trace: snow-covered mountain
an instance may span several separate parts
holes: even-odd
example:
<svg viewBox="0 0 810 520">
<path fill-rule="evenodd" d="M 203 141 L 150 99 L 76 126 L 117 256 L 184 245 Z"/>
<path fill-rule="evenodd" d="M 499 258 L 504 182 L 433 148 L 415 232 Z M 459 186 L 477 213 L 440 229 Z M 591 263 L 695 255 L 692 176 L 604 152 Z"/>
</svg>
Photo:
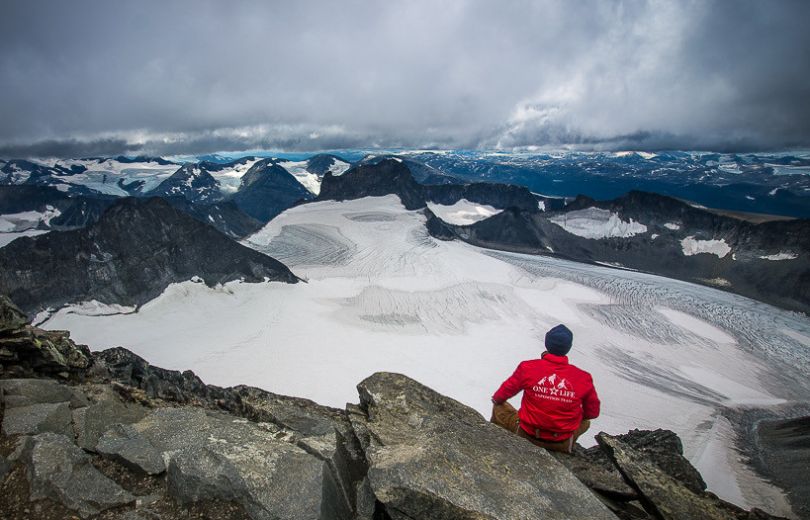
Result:
<svg viewBox="0 0 810 520">
<path fill-rule="evenodd" d="M 208 170 L 208 163 L 189 163 L 181 167 L 174 173 L 163 181 L 153 190 L 149 191 L 149 196 L 166 197 L 181 197 L 192 203 L 199 203 L 208 204 L 221 201 L 224 197 L 217 181 Z"/>
<path fill-rule="evenodd" d="M 642 273 L 571 262 L 554 257 L 490 251 L 458 241 L 442 241 L 429 236 L 424 208 L 406 209 L 396 194 L 339 201 L 320 200 L 286 210 L 244 243 L 285 263 L 309 283 L 292 285 L 229 283 L 215 289 L 190 282 L 174 284 L 135 313 L 123 314 L 114 308 L 79 303 L 59 311 L 44 324 L 46 328 L 71 330 L 75 339 L 96 349 L 122 344 L 159 366 L 193 370 L 205 380 L 218 385 L 247 384 L 340 407 L 354 397 L 356 380 L 378 370 L 406 373 L 487 415 L 490 410 L 489 397 L 520 361 L 540 354 L 543 335 L 553 325 L 564 322 L 575 332 L 571 360 L 592 373 L 603 403 L 603 415 L 593 423 L 595 429 L 617 434 L 632 428 L 671 428 L 683 438 L 686 454 L 702 472 L 711 490 L 732 501 L 784 514 L 790 512 L 783 493 L 760 477 L 736 450 L 755 457 L 755 446 L 745 440 L 756 411 L 797 414 L 810 400 L 810 321 L 805 317 L 723 291 Z"/>
<path fill-rule="evenodd" d="M 30 184 L 52 186 L 62 191 L 80 194 L 89 194 L 96 193 L 121 197 L 144 194 L 154 188 L 178 169 L 179 165 L 161 158 L 141 157 L 129 158 L 121 156 L 115 158 L 95 158 L 71 160 L 48 160 L 25 164 L 15 161 L 14 167 L 22 171 L 28 170 L 30 174 L 26 177 L 18 172 L 16 179 L 8 176 L 3 184 Z"/>
<path fill-rule="evenodd" d="M 238 208 L 248 215 L 262 222 L 267 222 L 286 209 L 301 201 L 310 200 L 313 194 L 284 168 L 271 159 L 265 159 L 257 162 L 249 169 L 241 179 L 240 187 L 234 195 L 232 199 Z"/>
</svg>

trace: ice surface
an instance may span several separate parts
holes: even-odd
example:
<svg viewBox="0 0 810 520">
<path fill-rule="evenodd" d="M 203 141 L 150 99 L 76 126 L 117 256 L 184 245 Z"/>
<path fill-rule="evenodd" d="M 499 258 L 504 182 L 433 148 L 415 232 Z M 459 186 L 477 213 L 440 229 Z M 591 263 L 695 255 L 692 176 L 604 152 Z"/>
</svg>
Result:
<svg viewBox="0 0 810 520">
<path fill-rule="evenodd" d="M 316 174 L 308 172 L 307 169 L 308 161 L 304 161 L 294 162 L 290 161 L 278 163 L 299 181 L 298 182 L 313 194 L 317 196 L 319 194 L 321 182 L 320 178 Z"/>
<path fill-rule="evenodd" d="M 333 164 L 327 170 L 334 176 L 340 176 L 344 173 L 352 166 L 348 163 L 337 159 L 333 159 Z"/>
<path fill-rule="evenodd" d="M 690 256 L 702 253 L 706 253 L 713 254 L 721 258 L 725 257 L 731 250 L 730 246 L 722 239 L 717 240 L 713 239 L 709 240 L 698 240 L 693 236 L 689 236 L 681 240 L 683 255 Z"/>
<path fill-rule="evenodd" d="M 237 164 L 230 168 L 226 168 L 222 170 L 210 173 L 219 184 L 221 192 L 225 194 L 231 194 L 236 192 L 240 186 L 242 178 L 253 165 L 261 159 L 253 158 L 248 160 L 243 164 Z"/>
<path fill-rule="evenodd" d="M 585 208 L 587 209 L 573 211 L 551 218 L 550 221 L 558 225 L 570 233 L 589 239 L 598 239 L 616 237 L 627 238 L 647 231 L 647 227 L 631 219 L 629 222 L 622 221 L 618 215 L 607 210 L 599 208 Z"/>
<path fill-rule="evenodd" d="M 474 203 L 464 199 L 462 199 L 452 205 L 442 205 L 428 202 L 428 208 L 438 217 L 442 220 L 450 224 L 463 226 L 469 225 L 497 214 L 502 211 L 491 206 Z"/>
<path fill-rule="evenodd" d="M 781 253 L 771 255 L 761 256 L 759 258 L 772 261 L 791 260 L 798 258 L 797 254 L 790 252 L 779 252 Z"/>
<path fill-rule="evenodd" d="M 575 332 L 571 361 L 592 373 L 603 404 L 602 416 L 594 422 L 594 432 L 623 433 L 632 428 L 670 428 L 681 436 L 689 459 L 710 466 L 715 459 L 729 461 L 731 473 L 709 474 L 711 489 L 732 500 L 769 507 L 780 496 L 772 486 L 747 473 L 733 450 L 734 431 L 720 423 L 725 407 L 766 406 L 810 398 L 810 348 L 799 338 L 810 338 L 809 318 L 718 290 L 641 273 L 568 262 L 560 259 L 483 250 L 463 243 L 436 241 L 426 233 L 423 213 L 404 209 L 395 195 L 351 201 L 309 203 L 284 212 L 244 243 L 281 259 L 309 283 L 290 285 L 275 283 L 249 284 L 234 282 L 213 289 L 192 281 L 174 285 L 135 313 L 100 316 L 79 305 L 59 310 L 44 326 L 70 330 L 74 339 L 95 349 L 123 345 L 160 367 L 193 370 L 207 382 L 219 385 L 248 384 L 338 407 L 357 400 L 355 384 L 378 369 L 406 374 L 490 416 L 490 396 L 521 360 L 538 357 L 546 329 L 563 322 Z M 588 433 L 580 441 L 594 444 Z"/>
</svg>

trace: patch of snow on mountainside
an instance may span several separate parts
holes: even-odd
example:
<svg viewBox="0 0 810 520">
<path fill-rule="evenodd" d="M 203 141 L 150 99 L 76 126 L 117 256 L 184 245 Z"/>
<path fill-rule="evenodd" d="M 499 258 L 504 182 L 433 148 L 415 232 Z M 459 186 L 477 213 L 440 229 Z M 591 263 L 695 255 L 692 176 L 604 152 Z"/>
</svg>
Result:
<svg viewBox="0 0 810 520">
<path fill-rule="evenodd" d="M 502 212 L 502 210 L 486 205 L 471 202 L 465 199 L 462 199 L 452 205 L 442 205 L 430 202 L 427 203 L 428 208 L 437 216 L 442 220 L 450 224 L 463 226 L 470 225 Z"/>
<path fill-rule="evenodd" d="M 681 226 L 679 224 L 675 223 L 665 223 L 664 226 L 666 228 L 674 231 L 675 230 L 680 230 Z"/>
<path fill-rule="evenodd" d="M 765 260 L 775 261 L 792 260 L 798 258 L 797 254 L 790 252 L 781 252 L 779 253 L 770 255 L 762 256 L 758 257 Z"/>
<path fill-rule="evenodd" d="M 316 174 L 310 173 L 307 169 L 308 161 L 300 161 L 296 162 L 289 161 L 285 162 L 281 162 L 278 164 L 286 170 L 298 180 L 298 182 L 314 195 L 318 195 L 320 191 L 321 180 Z"/>
<path fill-rule="evenodd" d="M 15 232 L 0 232 L 0 248 L 4 247 L 16 239 L 22 237 L 31 237 L 47 233 L 50 231 L 48 230 L 42 230 L 30 229 L 25 231 Z"/>
<path fill-rule="evenodd" d="M 350 164 L 340 160 L 334 158 L 333 162 L 327 170 L 335 177 L 340 176 L 348 170 L 351 166 Z"/>
<path fill-rule="evenodd" d="M 684 255 L 689 256 L 704 253 L 714 254 L 720 258 L 723 258 L 731 252 L 731 247 L 723 239 L 699 240 L 693 236 L 689 236 L 681 240 L 682 251 Z"/>
<path fill-rule="evenodd" d="M 243 243 L 281 260 L 308 283 L 295 284 L 233 282 L 213 288 L 192 281 L 173 285 L 135 313 L 100 316 L 83 315 L 80 305 L 60 309 L 43 325 L 49 329 L 70 330 L 74 339 L 97 350 L 122 344 L 158 367 L 192 370 L 208 383 L 224 386 L 245 384 L 338 407 L 357 400 L 355 384 L 380 369 L 405 374 L 490 416 L 490 396 L 522 360 L 537 358 L 543 350 L 543 337 L 548 328 L 563 322 L 575 332 L 571 361 L 591 373 L 602 401 L 602 415 L 594 421 L 593 432 L 623 433 L 632 428 L 670 428 L 681 436 L 687 457 L 700 464 L 707 449 L 730 463 L 731 473 L 707 476 L 710 488 L 727 497 L 754 505 L 767 505 L 778 492 L 771 484 L 747 475 L 734 448 L 734 432 L 716 427 L 724 408 L 749 405 L 770 406 L 789 400 L 810 400 L 810 352 L 789 333 L 810 338 L 810 322 L 806 316 L 785 312 L 733 294 L 675 280 L 546 257 L 491 251 L 463 243 L 434 240 L 427 232 L 423 212 L 405 210 L 396 196 L 310 203 L 285 211 Z M 592 434 L 579 439 L 586 445 L 594 444 Z"/>
<path fill-rule="evenodd" d="M 244 164 L 236 164 L 231 168 L 227 168 L 220 171 L 215 171 L 209 172 L 217 181 L 220 187 L 220 191 L 225 194 L 232 194 L 239 190 L 242 178 L 253 165 L 262 159 L 254 158 L 246 161 Z"/>
<path fill-rule="evenodd" d="M 44 212 L 29 211 L 11 214 L 0 215 L 0 232 L 19 232 L 38 228 L 41 225 L 47 226 L 53 218 L 58 217 L 61 213 L 59 210 L 49 205 Z"/>
<path fill-rule="evenodd" d="M 619 237 L 626 238 L 648 231 L 646 226 L 631 219 L 628 223 L 624 221 L 616 214 L 604 209 L 594 207 L 573 211 L 550 218 L 551 222 L 561 227 L 570 233 L 588 239 L 598 239 Z"/>
<path fill-rule="evenodd" d="M 538 208 L 539 210 L 544 212 L 546 211 L 545 202 L 545 201 L 540 200 L 542 201 L 538 201 Z"/>
</svg>

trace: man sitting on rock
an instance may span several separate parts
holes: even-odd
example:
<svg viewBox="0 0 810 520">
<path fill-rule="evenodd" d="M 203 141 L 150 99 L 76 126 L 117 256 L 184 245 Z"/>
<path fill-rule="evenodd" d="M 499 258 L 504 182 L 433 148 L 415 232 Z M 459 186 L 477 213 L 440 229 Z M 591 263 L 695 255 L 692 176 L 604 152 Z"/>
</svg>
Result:
<svg viewBox="0 0 810 520">
<path fill-rule="evenodd" d="M 546 352 L 538 359 L 521 362 L 511 377 L 506 380 L 492 397 L 493 409 L 492 422 L 529 440 L 539 446 L 555 451 L 570 453 L 577 438 L 589 428 L 591 419 L 598 417 L 600 410 L 600 402 L 590 374 L 569 363 L 566 354 L 571 350 L 573 335 L 568 328 L 561 324 L 548 331 L 545 337 Z M 521 406 L 519 411 L 505 401 L 523 390 Z"/>
</svg>

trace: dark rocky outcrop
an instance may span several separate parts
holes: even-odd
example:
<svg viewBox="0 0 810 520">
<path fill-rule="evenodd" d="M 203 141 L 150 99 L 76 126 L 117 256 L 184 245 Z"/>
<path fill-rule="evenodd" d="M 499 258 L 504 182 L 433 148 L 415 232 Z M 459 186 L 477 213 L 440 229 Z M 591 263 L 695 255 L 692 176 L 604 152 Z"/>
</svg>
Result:
<svg viewBox="0 0 810 520">
<path fill-rule="evenodd" d="M 383 196 L 393 194 L 397 195 L 405 208 L 411 210 L 426 207 L 421 185 L 416 182 L 407 166 L 400 159 L 388 159 L 375 164 L 361 164 L 354 167 L 342 175 L 337 177 L 327 174 L 323 179 L 317 200 L 349 200 L 367 197 Z"/>
<path fill-rule="evenodd" d="M 58 307 L 69 302 L 96 300 L 106 303 L 137 305 L 156 297 L 171 283 L 184 281 L 196 276 L 211 285 L 237 279 L 253 282 L 268 280 L 294 283 L 299 280 L 281 262 L 237 243 L 214 229 L 176 210 L 161 199 L 129 199 L 120 200 L 106 212 L 101 220 L 89 228 L 18 239 L 0 250 L 0 291 L 10 295 L 24 311 L 31 313 L 50 307 Z"/>
<path fill-rule="evenodd" d="M 32 211 L 46 212 L 49 206 L 59 211 L 58 215 L 48 221 L 37 226 L 37 229 L 67 230 L 85 227 L 97 221 L 107 208 L 114 203 L 115 197 L 98 194 L 92 197 L 63 192 L 51 186 L 23 185 L 0 185 L 0 215 Z"/>
<path fill-rule="evenodd" d="M 336 177 L 328 174 L 324 177 L 320 193 L 317 200 L 348 200 L 371 196 L 397 195 L 406 209 L 414 210 L 424 208 L 427 202 L 434 202 L 438 204 L 451 205 L 463 199 L 500 208 L 516 208 L 528 212 L 538 211 L 537 199 L 525 188 L 517 186 L 489 183 L 422 185 L 417 182 L 408 164 L 400 158 L 387 158 L 374 162 L 362 163 L 353 167 L 341 176 Z"/>
<path fill-rule="evenodd" d="M 163 198 L 173 207 L 191 216 L 200 222 L 211 226 L 228 236 L 235 239 L 240 239 L 258 231 L 264 223 L 248 215 L 239 209 L 233 201 L 229 200 L 209 204 L 199 203 L 192 203 L 182 197 L 168 197 Z"/>
<path fill-rule="evenodd" d="M 29 326 L 22 312 L 7 297 L 0 295 L 0 378 L 45 377 L 68 379 L 81 379 L 93 363 L 91 353 L 86 346 L 74 344 L 69 338 L 69 333 L 62 331 L 46 331 Z M 14 391 L 8 387 L 8 383 L 4 383 L 4 391 L 14 396 Z M 35 390 L 29 386 L 27 390 L 29 394 Z M 52 399 L 38 402 L 54 402 Z"/>
<path fill-rule="evenodd" d="M 799 518 L 810 518 L 810 481 L 807 477 L 807 469 L 810 465 L 810 416 L 807 408 L 803 407 L 794 411 L 789 410 L 783 415 L 794 416 L 788 419 L 780 418 L 782 414 L 766 413 L 764 417 L 755 412 L 755 421 L 751 423 L 756 425 L 749 438 L 751 445 L 756 447 L 750 455 L 759 472 L 767 477 L 772 482 L 786 490 L 795 511 Z M 797 417 L 792 415 L 803 414 Z"/>
<path fill-rule="evenodd" d="M 774 518 L 764 512 L 757 510 L 747 511 L 719 499 L 713 494 L 690 489 L 688 485 L 663 469 L 655 459 L 655 455 L 633 447 L 619 439 L 602 433 L 596 436 L 600 446 L 611 459 L 630 485 L 638 491 L 640 501 L 653 517 L 668 520 L 686 519 L 703 520 Z"/>
<path fill-rule="evenodd" d="M 305 188 L 289 173 L 271 159 L 264 159 L 255 163 L 242 178 L 240 188 L 232 198 L 237 207 L 246 214 L 264 223 L 299 202 L 312 199 L 312 194 Z"/>
<path fill-rule="evenodd" d="M 154 367 L 123 348 L 93 353 L 82 368 L 67 362 L 88 352 L 65 337 L 59 359 L 37 346 L 47 333 L 29 325 L 10 327 L 0 333 L 0 344 L 8 337 L 24 338 L 7 348 L 28 364 L 20 368 L 12 358 L 0 358 L 0 497 L 0 517 L 27 518 L 32 510 L 41 517 L 66 518 L 72 515 L 109 520 L 157 518 L 171 520 L 194 517 L 271 519 L 444 520 L 511 518 L 689 518 L 774 519 L 761 511 L 745 511 L 706 492 L 700 476 L 682 456 L 680 442 L 671 431 L 634 431 L 622 436 L 598 435 L 600 446 L 586 450 L 578 447 L 574 455 L 552 454 L 486 421 L 479 413 L 400 374 L 376 373 L 358 385 L 360 403 L 340 410 L 246 386 L 223 388 L 205 384 L 191 372 L 177 372 Z M 6 377 L 23 372 L 36 379 Z M 0 308 L 0 316 L 20 317 Z M 5 425 L 23 424 L 26 428 L 8 429 Z M 36 406 L 37 413 L 17 413 Z"/>
<path fill-rule="evenodd" d="M 32 211 L 46 213 L 50 207 L 60 213 L 46 222 L 38 222 L 33 229 L 52 230 L 71 230 L 86 227 L 98 221 L 107 209 L 117 201 L 116 197 L 97 194 L 87 196 L 60 191 L 50 186 L 16 185 L 6 186 L 0 185 L 0 215 Z M 225 200 L 216 202 L 192 202 L 182 195 L 166 196 L 162 197 L 174 207 L 199 221 L 212 226 L 229 236 L 236 238 L 241 238 L 253 233 L 262 227 L 263 223 L 249 216 L 240 210 L 234 202 Z"/>
<path fill-rule="evenodd" d="M 350 162 L 337 156 L 330 154 L 318 154 L 308 158 L 306 170 L 322 178 L 332 168 L 339 162 L 348 164 Z"/>
<path fill-rule="evenodd" d="M 209 172 L 206 167 L 206 163 L 189 163 L 180 167 L 174 174 L 162 181 L 159 185 L 149 192 L 149 196 L 164 197 L 182 197 L 192 203 L 201 203 L 208 204 L 221 201 L 224 197 L 216 180 Z"/>
</svg>

